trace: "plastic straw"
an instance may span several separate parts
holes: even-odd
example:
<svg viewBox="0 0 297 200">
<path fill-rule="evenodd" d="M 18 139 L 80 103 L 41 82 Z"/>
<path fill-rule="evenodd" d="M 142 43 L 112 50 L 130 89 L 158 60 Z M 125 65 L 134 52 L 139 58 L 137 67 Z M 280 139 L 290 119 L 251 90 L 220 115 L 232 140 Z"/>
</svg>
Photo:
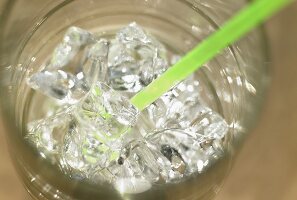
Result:
<svg viewBox="0 0 297 200">
<path fill-rule="evenodd" d="M 163 74 L 131 99 L 131 103 L 140 110 L 142 110 L 152 103 L 178 83 L 186 78 L 193 73 L 203 65 L 214 57 L 222 50 L 239 39 L 275 13 L 295 0 L 256 0 L 242 10 L 220 28 L 220 29 L 203 41 L 196 47 L 182 58 L 178 63 L 171 67 Z"/>
</svg>

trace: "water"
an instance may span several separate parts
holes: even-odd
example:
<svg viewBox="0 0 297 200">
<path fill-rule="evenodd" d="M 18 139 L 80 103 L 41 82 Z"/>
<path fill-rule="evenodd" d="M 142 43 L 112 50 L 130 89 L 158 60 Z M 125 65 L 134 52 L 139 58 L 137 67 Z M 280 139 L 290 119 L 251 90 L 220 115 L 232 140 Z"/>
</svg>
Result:
<svg viewBox="0 0 297 200">
<path fill-rule="evenodd" d="M 164 46 L 134 22 L 125 27 L 118 32 L 113 39 L 99 38 L 93 34 L 76 27 L 69 28 L 62 41 L 54 50 L 51 57 L 39 71 L 28 77 L 27 82 L 30 87 L 48 97 L 57 104 L 52 110 L 48 110 L 43 118 L 29 123 L 26 138 L 31 144 L 35 146 L 44 158 L 59 166 L 62 171 L 73 179 L 84 180 L 95 183 L 111 183 L 119 192 L 132 194 L 143 192 L 150 189 L 153 185 L 179 182 L 197 173 L 203 173 L 224 155 L 223 141 L 228 131 L 228 125 L 223 117 L 204 104 L 200 97 L 201 87 L 199 81 L 193 76 L 182 82 L 165 94 L 141 113 L 129 102 L 129 97 L 142 89 L 168 69 L 169 63 L 173 64 L 180 59 L 179 55 L 170 56 Z"/>
</svg>

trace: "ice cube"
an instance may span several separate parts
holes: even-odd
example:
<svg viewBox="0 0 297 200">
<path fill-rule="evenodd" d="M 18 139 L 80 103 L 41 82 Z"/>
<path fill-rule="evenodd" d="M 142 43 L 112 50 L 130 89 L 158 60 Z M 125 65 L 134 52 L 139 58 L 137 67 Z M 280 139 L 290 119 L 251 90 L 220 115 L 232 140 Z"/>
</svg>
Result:
<svg viewBox="0 0 297 200">
<path fill-rule="evenodd" d="M 199 102 L 199 97 L 184 97 L 182 93 L 177 96 L 170 99 L 170 97 L 165 97 L 160 99 L 150 106 L 148 108 L 148 113 L 150 117 L 156 125 L 156 129 L 170 129 L 174 128 L 183 129 L 194 133 L 198 135 L 202 135 L 210 139 L 215 139 L 219 140 L 224 138 L 228 131 L 229 130 L 227 122 L 216 112 L 208 107 L 204 105 Z M 184 99 L 184 101 L 181 100 Z"/>
<path fill-rule="evenodd" d="M 141 28 L 136 24 L 136 23 L 132 23 L 121 30 L 117 34 L 116 39 L 111 42 L 110 50 L 108 58 L 109 72 L 109 83 L 115 90 L 126 91 L 134 93 L 138 92 L 145 86 L 149 84 L 153 80 L 161 74 L 168 68 L 168 64 L 166 58 L 166 51 L 164 47 L 154 38 L 148 34 Z"/>
<path fill-rule="evenodd" d="M 97 137 L 93 130 L 91 130 L 78 124 L 73 120 L 69 125 L 69 130 L 66 135 L 64 141 L 64 145 L 62 153 L 62 161 L 61 163 L 63 170 L 71 174 L 75 177 L 79 176 L 83 178 L 91 178 L 97 170 L 101 170 L 107 166 L 112 153 L 109 147 L 102 143 L 102 141 Z"/>
<path fill-rule="evenodd" d="M 135 69 L 136 64 L 129 62 L 125 62 L 127 63 L 122 63 L 121 65 L 110 68 L 109 69 L 109 81 L 110 85 L 114 90 L 123 91 L 128 91 L 134 93 L 135 93 L 139 91 L 143 88 L 142 84 L 140 82 L 140 78 L 137 74 L 134 69 Z"/>
<path fill-rule="evenodd" d="M 77 27 L 70 27 L 67 31 L 65 35 L 62 43 L 58 44 L 53 53 L 52 56 L 48 70 L 51 69 L 60 69 L 66 66 L 74 58 L 81 48 L 82 48 L 93 41 L 94 40 L 92 34 L 85 30 L 81 29 Z"/>
<path fill-rule="evenodd" d="M 117 66 L 123 63 L 132 62 L 130 63 L 135 63 L 135 61 L 133 55 L 133 51 L 125 46 L 125 44 L 124 44 L 119 41 L 115 39 L 113 40 L 111 40 L 110 45 L 108 56 L 108 66 L 112 68 Z M 135 65 L 134 68 L 136 67 Z"/>
<path fill-rule="evenodd" d="M 151 35 L 149 34 L 139 26 L 136 22 L 132 22 L 127 26 L 118 31 L 116 35 L 116 39 L 120 41 L 121 43 L 125 44 L 127 48 L 133 49 L 137 48 L 138 49 L 147 48 L 147 47 L 152 50 L 153 49 L 157 49 L 161 52 L 161 57 L 165 56 L 165 54 L 164 54 L 166 51 L 163 45 L 156 39 Z"/>
<path fill-rule="evenodd" d="M 159 179 L 159 175 L 160 171 L 154 156 L 151 151 L 147 146 L 147 145 L 144 141 L 134 140 L 127 144 L 122 150 L 119 158 L 123 158 L 123 163 L 124 167 L 128 167 L 132 172 L 133 170 L 133 177 L 142 177 L 151 182 L 155 182 Z"/>
<path fill-rule="evenodd" d="M 151 82 L 166 71 L 168 67 L 168 63 L 167 63 L 166 59 L 160 58 L 158 54 L 158 50 L 156 49 L 153 57 L 150 60 L 149 58 L 142 60 L 141 65 L 139 72 L 140 79 L 141 83 L 145 86 L 149 85 Z"/>
<path fill-rule="evenodd" d="M 97 83 L 92 89 L 89 94 L 84 101 L 80 102 L 77 107 L 74 113 L 80 123 L 87 127 L 93 127 L 97 130 L 96 133 L 100 137 L 104 139 L 110 145 L 115 146 L 117 141 L 124 135 L 130 132 L 131 127 L 135 124 L 138 118 L 138 110 L 130 103 L 128 99 L 118 93 L 105 84 L 103 83 Z"/>
<path fill-rule="evenodd" d="M 79 133 L 76 123 L 73 121 L 69 123 L 69 129 L 66 134 L 64 140 L 62 152 L 62 157 L 61 164 L 63 169 L 66 170 L 72 171 L 73 169 L 76 170 L 83 170 L 85 166 L 85 164 L 83 161 L 81 149 L 81 144 L 80 144 L 83 139 L 81 138 L 85 137 Z"/>
<path fill-rule="evenodd" d="M 161 130 L 169 128 L 181 128 L 184 126 L 190 125 L 190 122 L 182 118 L 185 111 L 187 109 L 183 103 L 174 97 L 170 96 L 172 95 L 168 93 L 162 97 L 149 106 L 147 108 L 142 114 L 147 115 L 148 120 L 151 120 L 150 125 L 151 123 L 154 128 L 150 131 L 157 130 Z"/>
<path fill-rule="evenodd" d="M 102 57 L 104 60 L 107 59 L 108 54 L 109 50 L 109 44 L 108 40 L 104 39 L 101 39 L 97 41 L 90 47 L 88 54 L 88 57 L 95 60 L 101 60 Z"/>
<path fill-rule="evenodd" d="M 85 80 L 80 80 L 78 77 L 60 70 L 55 71 L 44 71 L 38 72 L 34 74 L 27 80 L 27 84 L 34 89 L 39 91 L 44 94 L 52 98 L 59 100 L 64 103 L 70 104 L 74 104 L 78 102 L 82 98 L 86 95 L 89 90 L 89 86 L 83 81 Z"/>
<path fill-rule="evenodd" d="M 204 135 L 205 137 L 219 140 L 224 138 L 228 132 L 229 128 L 227 122 L 217 113 L 215 111 L 209 110 L 209 111 L 197 116 L 196 117 L 192 122 L 191 125 L 188 129 L 189 131 L 194 132 L 198 134 Z"/>
<path fill-rule="evenodd" d="M 112 88 L 116 90 L 127 90 L 133 92 L 138 92 L 142 87 L 139 81 L 138 70 L 139 66 L 138 64 L 133 57 L 133 51 L 125 47 L 125 45 L 121 43 L 117 40 L 113 40 L 111 43 L 110 49 L 108 57 L 109 73 L 109 82 Z"/>
<path fill-rule="evenodd" d="M 215 148 L 212 145 L 213 140 L 210 139 L 201 135 L 197 135 L 193 133 L 178 129 L 168 129 L 162 131 L 153 133 L 146 136 L 146 140 L 150 143 L 150 148 L 154 152 L 158 152 L 157 156 L 159 157 L 159 162 L 162 167 L 168 170 L 164 177 L 168 181 L 173 181 L 179 179 L 195 172 L 201 172 L 207 168 L 214 159 L 218 159 L 223 154 Z M 207 147 L 203 145 L 207 143 L 211 144 Z M 168 168 L 168 160 L 170 163 L 170 171 Z M 202 162 L 205 164 L 201 167 Z"/>
<path fill-rule="evenodd" d="M 168 107 L 166 114 L 166 120 L 163 119 L 163 128 L 177 128 L 184 129 L 209 138 L 210 139 L 222 139 L 227 134 L 228 130 L 228 125 L 226 121 L 216 112 L 210 108 L 203 104 L 203 103 L 200 99 L 199 94 L 201 93 L 201 89 L 198 82 L 193 79 L 193 77 L 182 82 L 178 85 L 166 95 L 160 98 Z M 160 116 L 159 120 L 163 118 Z"/>
<path fill-rule="evenodd" d="M 190 135 L 186 133 L 181 130 L 177 130 L 171 129 L 173 130 L 165 130 L 147 135 L 145 138 L 150 144 L 150 148 L 155 152 L 158 157 L 160 163 L 166 171 L 162 173 L 164 174 L 166 173 L 165 180 L 168 181 L 181 178 L 184 176 L 186 168 L 186 163 L 184 160 L 184 154 L 185 148 L 190 148 L 195 142 L 194 138 Z M 170 167 L 168 171 L 168 163 Z"/>
<path fill-rule="evenodd" d="M 25 139 L 30 142 L 33 146 L 37 148 L 41 155 L 43 157 L 53 161 L 54 163 L 56 160 L 55 156 L 60 152 L 60 150 L 65 132 L 67 132 L 67 125 L 70 121 L 71 117 L 69 113 L 69 109 L 66 109 L 66 111 L 56 113 L 51 116 L 45 118 L 28 123 L 27 128 L 27 132 L 25 136 Z"/>
<path fill-rule="evenodd" d="M 72 26 L 67 30 L 65 35 L 64 36 L 63 41 L 69 45 L 73 46 L 74 47 L 80 47 L 87 44 L 91 42 L 93 42 L 94 38 L 92 35 L 92 34 L 85 30 L 78 27 Z"/>
<path fill-rule="evenodd" d="M 118 32 L 116 38 L 117 38 L 123 43 L 130 43 L 130 45 L 133 41 L 135 43 L 137 42 L 145 44 L 153 42 L 152 41 L 147 35 L 143 29 L 139 26 L 138 26 L 136 22 L 132 22 L 126 27 L 125 27 Z"/>
<path fill-rule="evenodd" d="M 48 68 L 55 69 L 59 69 L 65 66 L 73 59 L 76 54 L 78 50 L 78 49 L 66 43 L 60 43 L 62 44 L 58 44 L 58 45 L 53 52 L 50 64 Z"/>
<path fill-rule="evenodd" d="M 108 174 L 105 169 L 103 175 L 101 171 L 101 176 L 105 176 L 104 180 L 111 178 L 110 182 L 114 184 L 116 189 L 123 193 L 139 193 L 150 189 L 152 183 L 158 181 L 160 177 L 160 168 L 157 163 L 153 154 L 144 141 L 140 140 L 131 141 L 123 147 L 118 158 L 116 162 L 112 162 L 108 168 Z M 125 186 L 121 185 L 125 183 Z"/>
<path fill-rule="evenodd" d="M 151 119 L 153 124 L 155 124 L 155 129 L 160 130 L 168 128 L 177 128 L 184 129 L 190 127 L 193 120 L 195 119 L 196 115 L 201 114 L 209 110 L 209 108 L 203 106 L 200 100 L 199 94 L 201 90 L 199 83 L 192 76 L 185 80 L 180 83 L 175 87 L 163 95 L 146 109 L 149 119 Z M 206 109 L 206 111 L 203 110 Z"/>
<path fill-rule="evenodd" d="M 102 81 L 102 82 L 106 80 L 107 70 L 108 69 L 107 64 L 107 60 L 109 49 L 109 43 L 106 39 L 102 39 L 98 41 L 91 45 L 87 48 L 85 57 L 83 59 L 83 63 L 80 65 L 82 66 L 80 72 L 84 72 L 82 73 L 84 77 L 88 82 L 90 86 L 95 83 L 97 82 L 95 81 Z"/>
<path fill-rule="evenodd" d="M 70 27 L 65 35 L 62 43 L 58 44 L 53 53 L 50 61 L 46 66 L 44 70 L 36 73 L 31 76 L 28 81 L 29 86 L 36 90 L 40 91 L 46 95 L 60 100 L 64 103 L 70 104 L 74 104 L 84 97 L 89 90 L 96 81 L 105 81 L 107 72 L 107 58 L 109 49 L 109 45 L 108 41 L 104 39 L 96 40 L 92 34 L 85 30 L 75 27 Z"/>
</svg>

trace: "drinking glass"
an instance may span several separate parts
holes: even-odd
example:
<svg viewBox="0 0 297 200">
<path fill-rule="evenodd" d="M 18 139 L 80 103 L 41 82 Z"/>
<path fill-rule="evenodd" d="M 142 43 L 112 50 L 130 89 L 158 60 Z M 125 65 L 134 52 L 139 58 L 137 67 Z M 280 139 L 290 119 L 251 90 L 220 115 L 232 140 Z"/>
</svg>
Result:
<svg viewBox="0 0 297 200">
<path fill-rule="evenodd" d="M 202 85 L 203 90 L 201 97 L 208 106 L 222 115 L 229 124 L 230 129 L 224 140 L 225 155 L 202 174 L 192 176 L 181 182 L 156 186 L 147 191 L 140 194 L 127 195 L 121 194 L 108 185 L 92 184 L 88 182 L 73 180 L 63 173 L 47 159 L 42 158 L 38 151 L 24 140 L 28 118 L 32 114 L 38 116 L 43 108 L 42 100 L 34 100 L 32 93 L 25 82 L 27 75 L 38 69 L 59 42 L 67 28 L 71 26 L 77 26 L 105 36 L 114 34 L 120 28 L 134 21 L 160 40 L 170 52 L 183 55 L 212 33 L 219 29 L 222 24 L 248 3 L 244 0 L 108 0 L 6 0 L 1 6 L 0 31 L 1 103 L 7 141 L 13 162 L 27 190 L 34 199 L 76 199 L 101 200 L 129 199 L 208 200 L 215 197 L 231 167 L 233 158 L 238 150 L 239 145 L 256 122 L 269 78 L 267 67 L 267 50 L 262 30 L 258 29 L 253 31 L 241 40 L 225 49 L 196 73 Z"/>
</svg>

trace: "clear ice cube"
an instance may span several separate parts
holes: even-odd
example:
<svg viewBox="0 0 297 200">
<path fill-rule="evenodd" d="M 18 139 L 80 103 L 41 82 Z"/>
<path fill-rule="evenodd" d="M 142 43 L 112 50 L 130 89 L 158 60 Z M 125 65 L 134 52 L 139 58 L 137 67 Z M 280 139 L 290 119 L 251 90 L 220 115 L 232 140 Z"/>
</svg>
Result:
<svg viewBox="0 0 297 200">
<path fill-rule="evenodd" d="M 93 38 L 92 34 L 85 30 L 78 27 L 74 27 L 74 26 L 69 28 L 64 36 L 63 41 L 69 45 L 73 46 L 74 47 L 80 47 L 89 43 L 93 41 L 94 40 L 94 36 Z"/>
<path fill-rule="evenodd" d="M 109 49 L 109 43 L 106 39 L 102 39 L 98 41 L 97 41 L 91 45 L 87 48 L 87 52 L 83 60 L 83 63 L 81 64 L 82 68 L 81 72 L 82 72 L 89 84 L 90 85 L 94 84 L 97 81 L 105 81 L 106 79 L 108 66 L 107 68 L 107 60 Z"/>
<path fill-rule="evenodd" d="M 106 79 L 107 71 L 107 59 L 109 48 L 109 43 L 106 39 L 95 40 L 92 34 L 82 29 L 75 27 L 70 27 L 64 37 L 64 41 L 56 47 L 52 55 L 50 62 L 43 71 L 33 74 L 28 80 L 28 85 L 34 89 L 40 91 L 46 95 L 62 101 L 63 103 L 74 104 L 84 97 L 89 90 L 96 81 L 103 81 Z"/>
<path fill-rule="evenodd" d="M 97 130 L 96 133 L 100 137 L 110 145 L 114 147 L 118 144 L 115 141 L 121 142 L 118 140 L 124 135 L 130 132 L 131 128 L 136 122 L 138 118 L 138 110 L 130 103 L 128 99 L 118 93 L 105 84 L 103 83 L 97 83 L 91 90 L 87 97 L 83 101 L 79 103 L 74 114 L 77 118 L 80 123 L 87 127 L 93 127 Z"/>
<path fill-rule="evenodd" d="M 34 74 L 27 80 L 27 84 L 32 88 L 39 91 L 44 94 L 52 98 L 59 100 L 63 103 L 74 104 L 78 102 L 82 98 L 86 95 L 89 90 L 89 87 L 84 80 L 80 80 L 78 77 L 60 70 L 55 71 L 44 71 L 38 72 Z"/>
<path fill-rule="evenodd" d="M 131 105 L 127 99 L 103 83 L 98 83 L 91 88 L 91 90 L 83 101 L 79 102 L 75 107 L 73 111 L 76 121 L 76 123 L 65 138 L 64 150 L 63 157 L 64 169 L 69 169 L 73 177 L 78 177 L 94 179 L 101 177 L 102 180 L 109 181 L 114 175 L 105 169 L 116 162 L 119 157 L 120 151 L 123 146 L 136 136 L 130 134 L 131 126 L 135 124 L 138 116 L 138 111 Z"/>
<path fill-rule="evenodd" d="M 108 66 L 112 68 L 113 68 L 123 63 L 130 62 L 135 64 L 132 50 L 128 48 L 126 48 L 126 46 L 118 40 L 116 39 L 112 40 L 111 39 L 108 58 Z M 136 67 L 137 66 L 133 67 L 136 68 Z"/>
<path fill-rule="evenodd" d="M 27 124 L 27 132 L 25 136 L 25 139 L 38 149 L 42 157 L 46 158 L 55 162 L 55 155 L 59 154 L 65 132 L 67 132 L 67 125 L 71 118 L 68 108 L 66 111 L 56 113 L 49 117 L 31 122 Z"/>
<path fill-rule="evenodd" d="M 90 44 L 94 39 L 92 35 L 92 34 L 85 30 L 81 29 L 77 27 L 70 27 L 67 31 L 65 35 L 64 34 L 63 42 L 59 44 L 58 45 L 55 49 L 52 55 L 52 56 L 49 67 L 47 68 L 54 69 L 60 69 L 66 66 L 75 57 L 79 50 L 88 44 Z"/>
<path fill-rule="evenodd" d="M 60 43 L 55 49 L 52 55 L 51 61 L 50 64 L 50 68 L 55 69 L 59 69 L 63 67 L 68 64 L 71 60 L 72 59 L 73 59 L 76 54 L 78 50 L 77 48 L 73 47 L 70 45 L 66 43 Z"/>
<path fill-rule="evenodd" d="M 109 82 L 112 88 L 116 90 L 127 90 L 131 92 L 138 92 L 142 87 L 139 81 L 139 76 L 137 75 L 137 71 L 139 67 L 138 64 L 133 57 L 133 51 L 125 47 L 125 45 L 121 43 L 117 40 L 113 40 L 111 43 L 109 51 L 108 59 L 109 71 Z"/>
<path fill-rule="evenodd" d="M 138 43 L 145 44 L 152 43 L 152 40 L 145 32 L 140 26 L 138 26 L 136 22 L 132 22 L 126 27 L 125 27 L 118 32 L 116 36 L 121 42 L 125 44 Z"/>
<path fill-rule="evenodd" d="M 158 159 L 160 164 L 164 170 L 163 171 L 164 176 L 163 178 L 167 181 L 178 179 L 184 177 L 186 168 L 187 168 L 187 164 L 184 160 L 185 149 L 190 149 L 195 143 L 195 138 L 189 134 L 188 134 L 181 130 L 177 130 L 171 129 L 173 130 L 165 130 L 147 135 L 145 138 L 148 142 L 150 144 L 150 148 L 153 149 Z"/>
<path fill-rule="evenodd" d="M 164 145 L 168 145 L 173 148 L 172 152 L 178 151 L 183 159 L 179 159 L 179 157 L 175 157 L 176 164 L 171 164 L 171 166 L 181 167 L 178 169 L 185 169 L 186 166 L 185 174 L 189 174 L 197 172 L 201 173 L 215 160 L 220 158 L 224 155 L 223 139 L 228 132 L 228 124 L 218 113 L 201 103 L 199 95 L 201 89 L 198 82 L 193 79 L 191 76 L 190 78 L 182 82 L 151 105 L 148 108 L 144 114 L 147 114 L 152 121 L 150 124 L 155 124 L 155 129 L 150 131 L 158 130 L 163 134 L 157 132 L 156 136 L 151 135 L 145 137 L 154 137 L 158 138 L 153 143 L 164 140 L 167 141 Z M 173 168 L 168 177 L 171 180 L 170 176 L 175 177 L 180 177 L 172 173 Z M 184 165 L 181 161 L 185 161 Z M 172 140 L 170 142 L 170 136 Z"/>
<path fill-rule="evenodd" d="M 83 136 L 78 132 L 76 123 L 75 122 L 71 122 L 70 124 L 69 122 L 69 130 L 67 131 L 63 142 L 64 142 L 62 152 L 62 159 L 61 164 L 63 169 L 65 170 L 70 168 L 72 171 L 72 169 L 77 170 L 83 170 L 85 166 L 85 163 L 83 162 L 81 148 L 81 143 Z"/>
<path fill-rule="evenodd" d="M 91 179 L 96 171 L 103 169 L 108 165 L 112 157 L 112 153 L 109 147 L 108 147 L 96 136 L 95 131 L 82 126 L 78 124 L 73 120 L 69 125 L 69 130 L 66 135 L 64 139 L 64 143 L 62 152 L 62 156 L 61 165 L 64 171 L 70 173 L 72 177 L 89 178 Z"/>
<path fill-rule="evenodd" d="M 217 113 L 216 112 L 209 109 L 208 111 L 195 116 L 195 118 L 191 123 L 191 124 L 187 130 L 191 131 L 204 136 L 211 139 L 219 139 L 217 140 L 223 139 L 226 135 L 229 129 L 227 122 Z"/>
<path fill-rule="evenodd" d="M 198 135 L 194 133 L 179 129 L 169 129 L 153 133 L 146 136 L 145 138 L 150 144 L 150 148 L 154 150 L 154 152 L 159 152 L 157 154 L 160 164 L 163 168 L 168 170 L 167 172 L 166 176 L 164 176 L 166 181 L 173 181 L 181 178 L 196 172 L 201 172 L 206 169 L 213 160 L 220 158 L 223 154 L 219 151 L 215 145 L 222 145 L 220 144 L 214 144 L 212 139 L 206 137 L 202 135 Z M 170 163 L 170 171 L 168 168 L 168 160 Z M 202 168 L 201 163 L 204 163 Z"/>
<path fill-rule="evenodd" d="M 148 118 L 152 120 L 152 124 L 155 124 L 155 129 L 160 130 L 168 128 L 178 128 L 183 129 L 189 127 L 196 116 L 196 114 L 199 115 L 206 111 L 203 110 L 209 110 L 209 108 L 203 106 L 200 100 L 199 94 L 201 90 L 199 82 L 195 80 L 193 76 L 192 76 L 187 79 L 179 84 L 171 90 L 166 93 L 162 96 L 156 101 L 147 108 L 145 112 L 147 112 Z"/>
<path fill-rule="evenodd" d="M 130 92 L 135 93 L 139 91 L 145 86 L 149 84 L 154 79 L 161 74 L 168 68 L 168 64 L 166 58 L 166 50 L 156 39 L 149 35 L 140 27 L 135 23 L 131 23 L 130 25 L 120 30 L 116 35 L 116 39 L 111 41 L 108 61 L 109 69 L 109 83 L 115 90 L 126 91 Z"/>
<path fill-rule="evenodd" d="M 194 83 L 197 81 L 192 81 L 189 79 L 181 83 L 175 88 L 166 95 L 161 98 L 165 105 L 169 106 L 166 112 L 166 120 L 163 120 L 163 128 L 177 128 L 186 130 L 209 138 L 216 139 L 220 139 L 224 138 L 228 131 L 228 125 L 224 118 L 216 112 L 210 108 L 204 105 L 200 99 L 199 94 L 201 89 L 199 87 L 199 83 Z"/>
<path fill-rule="evenodd" d="M 133 177 L 142 177 L 150 181 L 151 182 L 156 182 L 159 178 L 159 167 L 156 162 L 155 158 L 151 151 L 147 146 L 147 144 L 143 141 L 134 140 L 127 144 L 122 150 L 119 158 L 123 158 L 123 165 L 126 167 L 130 168 L 133 172 Z"/>
<path fill-rule="evenodd" d="M 148 85 L 155 79 L 166 71 L 168 67 L 168 65 L 167 61 L 159 56 L 158 49 L 156 49 L 155 52 L 154 56 L 151 58 L 147 58 L 141 62 L 140 67 L 139 74 L 141 82 L 144 86 L 147 86 Z"/>
<path fill-rule="evenodd" d="M 160 175 L 160 168 L 158 165 L 153 153 L 151 151 L 147 146 L 145 142 L 141 140 L 132 140 L 127 144 L 123 147 L 118 158 L 116 162 L 112 162 L 108 169 L 108 173 L 103 169 L 104 175 L 101 171 L 101 176 L 105 176 L 105 179 L 110 178 L 116 189 L 123 193 L 138 193 L 143 192 L 151 188 L 151 183 L 159 181 Z M 121 185 L 124 183 L 125 181 L 125 185 Z"/>
</svg>

